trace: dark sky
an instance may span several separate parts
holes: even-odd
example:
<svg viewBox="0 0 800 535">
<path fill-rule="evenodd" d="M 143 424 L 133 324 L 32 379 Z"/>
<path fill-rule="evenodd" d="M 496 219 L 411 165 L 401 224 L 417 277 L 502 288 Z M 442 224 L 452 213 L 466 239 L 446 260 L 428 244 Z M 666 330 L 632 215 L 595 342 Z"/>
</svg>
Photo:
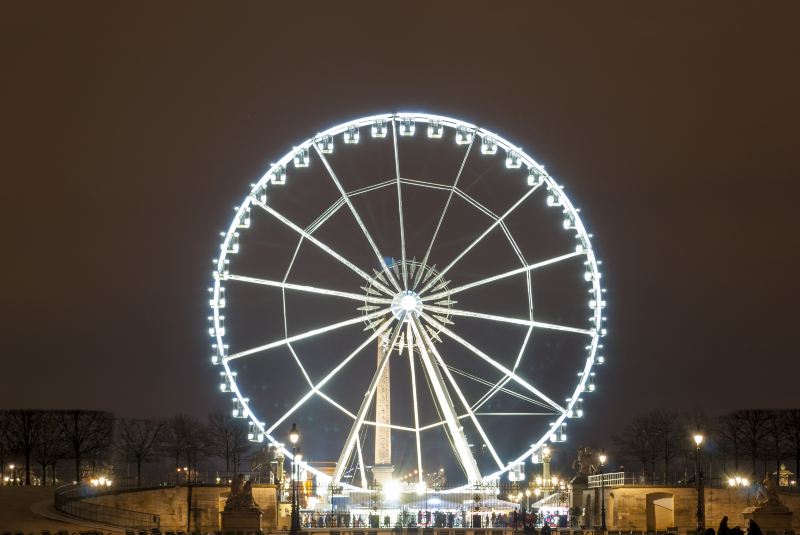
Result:
<svg viewBox="0 0 800 535">
<path fill-rule="evenodd" d="M 218 236 L 249 184 L 294 144 L 329 126 L 370 113 L 417 110 L 459 117 L 497 131 L 525 148 L 563 182 L 595 237 L 609 290 L 607 364 L 601 371 L 590 417 L 572 430 L 580 437 L 600 437 L 637 412 L 659 407 L 701 407 L 715 413 L 741 407 L 797 406 L 797 199 L 800 192 L 800 40 L 797 2 L 645 3 L 629 2 L 558 5 L 526 2 L 350 4 L 337 2 L 295 4 L 259 3 L 204 6 L 199 3 L 50 3 L 5 4 L 0 24 L 2 123 L 3 334 L 1 406 L 106 408 L 126 416 L 152 416 L 183 411 L 201 415 L 230 403 L 216 393 L 216 370 L 208 365 L 206 289 Z"/>
</svg>

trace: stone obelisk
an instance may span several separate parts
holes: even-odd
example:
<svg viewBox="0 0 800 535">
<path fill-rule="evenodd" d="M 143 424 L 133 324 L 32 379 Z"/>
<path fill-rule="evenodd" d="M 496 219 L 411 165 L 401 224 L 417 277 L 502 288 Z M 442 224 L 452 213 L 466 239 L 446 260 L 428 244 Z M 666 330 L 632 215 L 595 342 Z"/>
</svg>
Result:
<svg viewBox="0 0 800 535">
<path fill-rule="evenodd" d="M 393 469 L 391 451 L 391 429 L 387 426 L 391 423 L 390 382 L 390 366 L 388 362 L 377 384 L 375 395 L 376 409 L 375 445 L 374 463 L 372 468 L 374 483 L 380 486 L 384 486 L 392 479 Z M 379 337 L 378 341 L 377 358 L 378 367 L 389 349 Z"/>
</svg>

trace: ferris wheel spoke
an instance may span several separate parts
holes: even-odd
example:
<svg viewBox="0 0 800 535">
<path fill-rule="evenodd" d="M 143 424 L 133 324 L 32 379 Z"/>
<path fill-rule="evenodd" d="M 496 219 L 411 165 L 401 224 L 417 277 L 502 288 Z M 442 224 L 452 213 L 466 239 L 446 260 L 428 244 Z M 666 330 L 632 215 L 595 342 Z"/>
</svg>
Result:
<svg viewBox="0 0 800 535">
<path fill-rule="evenodd" d="M 378 249 L 374 241 L 349 197 L 346 191 L 345 191 L 327 159 L 316 144 L 313 145 L 327 171 L 351 212 L 357 224 L 360 228 L 376 256 L 388 279 L 396 289 L 397 291 L 401 291 L 399 284 L 392 274 L 383 256 Z"/>
<path fill-rule="evenodd" d="M 429 349 L 434 350 L 427 342 L 422 333 L 423 329 L 417 318 L 412 317 L 410 324 L 426 370 L 434 391 L 436 399 L 446 422 L 446 427 L 451 437 L 454 448 L 454 453 L 458 456 L 470 482 L 479 481 L 481 477 L 477 464 L 470 450 L 462 429 L 458 421 L 452 400 L 442 378 L 439 366 L 435 365 L 430 356 Z"/>
<path fill-rule="evenodd" d="M 421 297 L 421 301 L 430 301 L 453 295 L 454 294 L 474 287 L 486 284 L 527 272 L 585 254 L 584 252 L 573 252 L 529 265 L 483 279 L 457 287 Z"/>
<path fill-rule="evenodd" d="M 460 167 L 457 173 L 438 221 L 437 225 L 431 238 L 430 242 L 423 259 L 422 265 L 427 265 L 428 260 L 434 243 L 442 224 L 451 201 L 472 148 L 475 137 L 473 136 L 469 143 Z M 413 285 L 418 284 L 422 274 L 422 270 L 420 270 Z"/>
<path fill-rule="evenodd" d="M 489 314 L 437 306 L 433 305 L 425 305 L 425 309 L 435 313 L 475 318 L 520 325 L 538 328 L 555 330 L 582 334 L 590 336 L 594 336 L 594 332 L 591 330 L 542 322 L 520 318 L 515 318 Z"/>
<path fill-rule="evenodd" d="M 471 250 L 479 243 L 496 227 L 509 215 L 518 207 L 532 194 L 538 189 L 538 186 L 533 186 L 502 215 L 498 218 L 477 238 L 468 246 L 449 264 L 426 284 L 426 286 L 419 292 L 422 293 L 434 285 L 437 281 L 441 280 L 444 275 Z"/>
<path fill-rule="evenodd" d="M 229 361 L 233 360 L 278 347 L 337 329 L 379 317 L 387 314 L 391 312 L 391 308 L 387 308 L 375 312 L 326 326 L 314 329 L 260 346 L 229 355 L 222 360 Z"/>
<path fill-rule="evenodd" d="M 418 400 L 416 384 L 415 359 L 414 352 L 413 334 L 410 326 L 406 325 L 406 344 L 409 360 L 414 415 L 415 433 L 416 448 L 419 482 L 422 483 L 423 471 L 420 432 L 419 417 Z"/>
<path fill-rule="evenodd" d="M 406 262 L 406 249 L 404 223 L 404 217 L 402 195 L 400 177 L 399 159 L 396 122 L 393 117 L 392 121 L 393 141 L 397 188 L 398 207 L 401 245 L 401 255 L 402 263 L 401 267 L 404 290 L 408 290 L 408 274 Z"/>
<path fill-rule="evenodd" d="M 254 197 L 251 198 L 252 203 L 257 205 L 303 237 L 311 242 L 328 254 L 349 268 L 365 280 L 386 293 L 388 295 L 394 295 L 394 292 L 380 282 L 376 281 L 365 272 L 325 244 L 272 208 Z"/>
<path fill-rule="evenodd" d="M 351 455 L 361 427 L 365 420 L 366 415 L 369 409 L 376 390 L 378 382 L 384 371 L 393 352 L 389 350 L 384 355 L 377 367 L 360 407 L 355 421 L 352 425 L 344 446 L 337 463 L 332 480 L 335 485 L 340 481 L 347 462 Z M 402 321 L 404 315 L 396 325 L 388 343 L 388 348 L 393 348 L 401 331 Z M 392 319 L 384 325 L 392 324 Z"/>
<path fill-rule="evenodd" d="M 285 289 L 333 296 L 347 298 L 363 302 L 367 302 L 377 304 L 383 304 L 387 305 L 392 303 L 392 299 L 340 291 L 304 285 L 289 283 L 233 274 L 229 274 L 227 278 L 230 280 L 269 286 Z"/>
<path fill-rule="evenodd" d="M 310 390 L 303 395 L 298 402 L 273 423 L 266 433 L 269 434 L 282 423 L 298 409 L 312 396 L 316 393 L 326 398 L 325 394 L 321 392 L 321 388 L 335 376 L 340 370 L 366 347 L 374 341 L 394 320 L 393 318 L 383 324 L 353 351 L 335 368 L 330 372 L 318 383 L 310 388 Z"/>
<path fill-rule="evenodd" d="M 519 376 L 513 371 L 504 366 L 470 343 L 424 312 L 420 315 L 431 325 L 468 349 L 482 359 L 496 368 L 561 413 L 565 413 L 566 410 L 535 387 L 524 379 Z"/>
<path fill-rule="evenodd" d="M 420 331 L 425 343 L 433 354 L 440 368 L 444 373 L 468 415 L 494 459 L 500 469 L 502 469 L 504 465 L 495 450 L 492 444 L 472 410 L 469 403 L 465 397 L 437 349 L 425 330 L 420 327 Z"/>
<path fill-rule="evenodd" d="M 456 374 L 461 375 L 476 382 L 486 386 L 491 386 L 495 393 L 499 391 L 528 403 L 544 408 L 552 408 L 551 406 L 541 401 L 524 395 L 509 389 L 504 388 L 505 384 L 511 379 L 505 376 L 496 384 L 482 378 L 466 372 L 448 364 L 448 369 Z M 489 399 L 482 399 L 472 405 L 471 410 L 476 411 Z M 554 414 L 553 411 L 547 414 Z"/>
<path fill-rule="evenodd" d="M 351 418 L 354 419 L 356 418 L 355 414 L 354 414 L 348 410 L 329 396 L 317 388 L 316 387 L 315 392 L 319 396 Z"/>
</svg>

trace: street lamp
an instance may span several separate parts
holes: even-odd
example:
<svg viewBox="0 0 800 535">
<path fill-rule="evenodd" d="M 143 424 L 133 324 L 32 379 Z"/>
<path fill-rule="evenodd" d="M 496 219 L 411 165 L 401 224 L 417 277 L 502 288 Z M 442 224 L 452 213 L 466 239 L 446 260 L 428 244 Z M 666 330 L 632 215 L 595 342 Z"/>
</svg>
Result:
<svg viewBox="0 0 800 535">
<path fill-rule="evenodd" d="M 704 489 L 703 472 L 699 465 L 699 456 L 700 446 L 704 438 L 702 434 L 696 434 L 693 436 L 696 446 L 695 467 L 695 471 L 697 490 L 697 506 L 696 517 L 697 523 L 696 528 L 698 533 L 705 529 L 704 512 Z"/>
<path fill-rule="evenodd" d="M 289 435 L 289 439 L 292 444 L 293 461 L 292 478 L 291 513 L 291 518 L 290 535 L 298 535 L 300 528 L 299 506 L 297 492 L 297 480 L 299 476 L 299 462 L 301 458 L 297 445 L 300 436 L 295 423 L 293 423 Z"/>
<path fill-rule="evenodd" d="M 607 529 L 606 524 L 606 513 L 604 501 L 604 484 L 603 467 L 607 461 L 607 457 L 602 449 L 599 458 L 600 464 L 599 468 L 599 472 L 601 479 L 601 531 L 605 533 Z"/>
</svg>

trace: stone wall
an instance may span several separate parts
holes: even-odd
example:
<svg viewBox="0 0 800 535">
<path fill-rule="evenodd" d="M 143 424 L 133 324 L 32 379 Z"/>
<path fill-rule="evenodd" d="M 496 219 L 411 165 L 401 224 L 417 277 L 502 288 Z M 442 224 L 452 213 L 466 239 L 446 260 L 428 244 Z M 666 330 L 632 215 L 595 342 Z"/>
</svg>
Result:
<svg viewBox="0 0 800 535">
<path fill-rule="evenodd" d="M 648 487 L 625 486 L 605 489 L 606 524 L 608 529 L 634 530 L 663 529 L 669 526 L 677 526 L 680 532 L 694 531 L 696 525 L 697 493 L 695 488 L 683 487 Z M 727 488 L 706 488 L 704 493 L 705 503 L 705 522 L 707 527 L 717 528 L 723 516 L 728 516 L 730 527 L 739 525 L 745 528 L 746 524 L 742 512 L 748 505 L 752 505 L 753 496 L 746 490 L 725 487 Z M 580 521 L 582 525 L 592 527 L 601 525 L 601 504 L 600 489 L 578 489 L 573 493 L 572 504 L 581 508 L 586 512 Z M 800 492 L 786 492 L 781 494 L 782 502 L 794 512 L 792 524 L 796 531 L 800 529 Z"/>
<path fill-rule="evenodd" d="M 145 490 L 119 492 L 85 499 L 89 502 L 116 508 L 145 512 L 159 515 L 162 531 L 166 530 L 199 531 L 203 532 L 220 530 L 220 513 L 224 507 L 225 501 L 230 491 L 228 487 L 212 486 L 192 486 L 191 491 L 191 507 L 188 507 L 190 489 L 186 487 L 168 487 Z M 253 490 L 254 499 L 263 512 L 262 524 L 263 530 L 276 529 L 278 525 L 277 493 L 275 485 L 254 485 Z"/>
</svg>

